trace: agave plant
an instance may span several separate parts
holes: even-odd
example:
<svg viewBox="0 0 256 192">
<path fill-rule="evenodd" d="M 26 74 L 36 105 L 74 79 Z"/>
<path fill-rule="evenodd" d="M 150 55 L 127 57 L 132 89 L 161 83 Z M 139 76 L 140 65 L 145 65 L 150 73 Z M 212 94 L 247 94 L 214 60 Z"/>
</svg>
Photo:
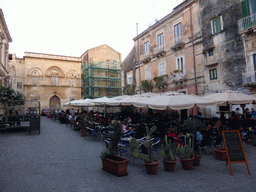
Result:
<svg viewBox="0 0 256 192">
<path fill-rule="evenodd" d="M 183 146 L 179 145 L 177 148 L 177 156 L 181 158 L 179 159 L 189 159 L 193 157 L 194 156 L 194 152 L 192 147 L 191 146 L 191 137 L 189 140 L 189 144 Z"/>
<path fill-rule="evenodd" d="M 145 141 L 144 140 L 143 144 L 147 149 L 147 154 L 139 153 L 139 143 L 136 138 L 133 137 L 130 141 L 131 151 L 134 156 L 140 159 L 144 160 L 144 162 L 149 163 L 153 162 L 153 150 L 152 152 L 153 146 L 153 141 L 151 136 L 156 130 L 156 126 L 153 126 L 150 130 L 147 126 L 146 129 L 146 131 L 147 135 Z"/>
<path fill-rule="evenodd" d="M 174 161 L 176 160 L 177 152 L 177 143 L 174 142 L 173 144 L 170 140 L 169 142 L 166 135 L 165 137 L 165 145 L 162 145 L 162 150 L 160 150 L 160 156 L 166 161 Z"/>
</svg>

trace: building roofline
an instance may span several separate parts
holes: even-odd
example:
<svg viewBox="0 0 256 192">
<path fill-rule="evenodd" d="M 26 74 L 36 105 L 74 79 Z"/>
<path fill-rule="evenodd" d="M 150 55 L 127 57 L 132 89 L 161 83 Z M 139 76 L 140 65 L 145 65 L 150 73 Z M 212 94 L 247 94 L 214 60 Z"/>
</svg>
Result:
<svg viewBox="0 0 256 192">
<path fill-rule="evenodd" d="M 114 51 L 120 54 L 121 54 L 121 53 L 117 51 L 108 45 L 107 44 L 104 44 L 97 46 L 89 49 L 84 52 L 81 56 L 80 58 L 84 56 L 87 52 L 93 49 L 94 49 L 104 46 L 104 45 L 110 48 Z"/>
<path fill-rule="evenodd" d="M 69 56 L 61 55 L 47 54 L 43 53 L 29 52 L 25 52 L 25 56 L 22 58 L 29 57 L 37 58 L 46 59 L 50 59 L 61 60 L 76 61 L 81 62 L 81 58 L 79 57 Z"/>
<path fill-rule="evenodd" d="M 184 1 L 175 7 L 174 7 L 172 12 L 167 15 L 157 22 L 151 26 L 135 37 L 134 36 L 133 41 L 136 41 L 137 40 L 146 34 L 150 31 L 154 29 L 159 26 L 159 25 L 163 23 L 168 19 L 172 17 L 178 13 L 180 11 L 189 5 L 199 0 L 186 0 Z"/>
<path fill-rule="evenodd" d="M 0 19 L 2 20 L 4 29 L 5 31 L 9 42 L 12 42 L 12 38 L 11 37 L 6 23 L 2 9 L 0 7 Z"/>
</svg>

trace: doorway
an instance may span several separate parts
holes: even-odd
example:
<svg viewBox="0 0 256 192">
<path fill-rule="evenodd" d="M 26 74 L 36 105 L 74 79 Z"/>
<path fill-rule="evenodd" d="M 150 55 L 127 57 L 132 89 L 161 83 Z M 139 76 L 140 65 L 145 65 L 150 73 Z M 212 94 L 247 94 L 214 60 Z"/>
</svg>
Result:
<svg viewBox="0 0 256 192">
<path fill-rule="evenodd" d="M 50 107 L 49 108 L 53 109 L 60 108 L 60 101 L 59 97 L 55 95 L 56 96 L 51 97 L 49 104 Z"/>
</svg>

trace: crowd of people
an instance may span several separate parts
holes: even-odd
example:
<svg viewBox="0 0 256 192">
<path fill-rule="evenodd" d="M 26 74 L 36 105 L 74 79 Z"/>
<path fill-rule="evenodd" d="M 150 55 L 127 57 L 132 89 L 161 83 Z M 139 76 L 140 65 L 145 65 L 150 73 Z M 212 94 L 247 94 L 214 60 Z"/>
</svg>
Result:
<svg viewBox="0 0 256 192">
<path fill-rule="evenodd" d="M 136 113 L 124 111 L 120 113 L 114 113 L 116 114 L 108 113 L 104 114 L 96 112 L 90 111 L 83 111 L 79 112 L 79 110 L 76 112 L 72 109 L 58 113 L 53 114 L 53 119 L 59 119 L 61 123 L 69 123 L 73 122 L 73 126 L 78 130 L 82 127 L 87 126 L 91 126 L 92 121 L 93 123 L 105 127 L 109 126 L 113 120 L 119 120 L 121 123 L 121 128 L 124 134 L 128 133 L 138 139 L 144 137 L 146 134 L 146 126 L 149 128 L 156 124 L 157 130 L 153 133 L 153 137 L 158 138 L 163 141 L 164 137 L 167 135 L 174 142 L 181 145 L 184 144 L 184 136 L 193 135 L 195 146 L 203 146 L 213 144 L 220 144 L 222 141 L 222 137 L 221 130 L 240 130 L 242 137 L 248 140 L 248 135 L 249 127 L 254 127 L 254 117 L 256 117 L 256 112 L 252 109 L 246 109 L 244 113 L 240 113 L 239 107 L 236 111 L 232 111 L 230 117 L 226 118 L 225 114 L 221 112 L 220 118 L 203 119 L 201 113 L 198 113 L 198 115 L 190 118 L 196 118 L 204 123 L 204 127 L 199 129 L 194 132 L 192 130 L 184 128 L 180 119 L 177 114 L 171 114 L 153 113 L 149 114 L 140 113 Z"/>
</svg>

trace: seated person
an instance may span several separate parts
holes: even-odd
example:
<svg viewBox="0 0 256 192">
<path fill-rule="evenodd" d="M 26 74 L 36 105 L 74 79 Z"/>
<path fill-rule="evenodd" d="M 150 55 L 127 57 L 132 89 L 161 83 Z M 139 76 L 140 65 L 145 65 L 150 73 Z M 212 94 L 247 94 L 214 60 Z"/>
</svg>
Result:
<svg viewBox="0 0 256 192">
<path fill-rule="evenodd" d="M 137 130 L 136 128 L 135 136 L 133 136 L 137 139 L 143 138 L 145 136 L 146 130 L 142 125 L 143 124 L 139 124 Z"/>
<path fill-rule="evenodd" d="M 175 133 L 175 128 L 171 128 L 170 131 L 170 132 L 167 136 L 167 137 L 172 139 L 173 137 L 174 141 L 175 143 L 176 141 L 177 145 L 183 145 L 182 142 L 182 141 L 179 136 Z"/>
<path fill-rule="evenodd" d="M 132 119 L 129 117 L 127 117 L 126 124 L 128 125 L 132 123 Z"/>
<path fill-rule="evenodd" d="M 201 144 L 204 146 L 205 145 L 207 145 L 211 143 L 212 139 L 214 136 L 212 129 L 212 126 L 209 124 L 208 124 L 205 130 L 202 131 L 203 139 Z"/>
</svg>

